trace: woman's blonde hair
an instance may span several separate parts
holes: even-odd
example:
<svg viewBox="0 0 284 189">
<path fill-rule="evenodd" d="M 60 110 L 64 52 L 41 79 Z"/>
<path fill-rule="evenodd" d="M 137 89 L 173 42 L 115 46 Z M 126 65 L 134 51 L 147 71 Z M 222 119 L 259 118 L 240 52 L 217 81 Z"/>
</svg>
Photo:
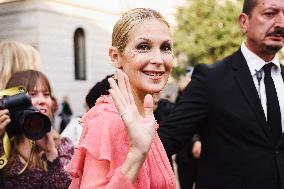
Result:
<svg viewBox="0 0 284 189">
<path fill-rule="evenodd" d="M 36 49 L 29 45 L 22 43 L 14 41 L 0 41 L 0 90 L 4 89 L 7 81 L 8 81 L 12 74 L 16 73 L 14 72 L 30 69 L 35 69 L 35 70 L 39 69 L 40 56 L 38 51 Z"/>
<path fill-rule="evenodd" d="M 116 23 L 113 29 L 112 38 L 112 46 L 117 47 L 120 53 L 124 53 L 123 52 L 128 42 L 128 37 L 129 33 L 134 26 L 146 20 L 155 19 L 157 19 L 163 22 L 170 28 L 169 24 L 160 13 L 152 9 L 148 8 L 136 8 L 128 11 L 123 14 Z"/>
</svg>

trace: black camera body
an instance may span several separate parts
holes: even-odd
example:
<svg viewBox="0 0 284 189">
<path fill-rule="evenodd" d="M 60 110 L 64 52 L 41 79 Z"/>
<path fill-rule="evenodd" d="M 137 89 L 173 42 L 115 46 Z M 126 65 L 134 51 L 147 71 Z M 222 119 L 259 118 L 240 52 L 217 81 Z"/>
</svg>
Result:
<svg viewBox="0 0 284 189">
<path fill-rule="evenodd" d="M 6 130 L 10 138 L 16 135 L 23 134 L 28 138 L 33 140 L 37 140 L 42 138 L 45 134 L 51 130 L 51 122 L 49 118 L 34 107 L 32 105 L 30 96 L 26 93 L 19 93 L 14 95 L 5 97 L 0 100 L 0 109 L 8 109 L 10 114 L 11 121 L 7 127 Z"/>
</svg>

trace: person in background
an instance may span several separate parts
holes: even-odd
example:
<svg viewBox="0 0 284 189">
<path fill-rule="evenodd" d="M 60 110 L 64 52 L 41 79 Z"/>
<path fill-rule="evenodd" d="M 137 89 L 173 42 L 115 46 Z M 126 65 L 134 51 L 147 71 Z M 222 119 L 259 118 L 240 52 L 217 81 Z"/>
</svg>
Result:
<svg viewBox="0 0 284 189">
<path fill-rule="evenodd" d="M 60 106 L 61 106 L 61 110 L 59 114 L 60 118 L 61 116 L 60 129 L 60 133 L 62 133 L 62 132 L 71 120 L 71 117 L 73 113 L 70 106 L 68 101 L 68 97 L 66 96 L 64 96 L 63 99 L 63 101 Z"/>
<path fill-rule="evenodd" d="M 108 78 L 113 77 L 113 74 L 109 75 L 107 75 L 104 79 L 96 83 L 90 90 L 86 96 L 86 102 L 89 108 L 93 108 L 91 107 L 95 106 L 96 100 L 102 95 L 107 95 L 109 94 L 108 90 L 110 89 L 110 86 L 108 82 Z"/>
<path fill-rule="evenodd" d="M 70 163 L 66 168 L 73 177 L 70 189 L 104 188 L 143 189 L 147 188 L 158 189 L 174 189 L 176 186 L 175 181 L 175 177 L 166 154 L 156 132 L 158 126 L 155 122 L 153 114 L 153 98 L 150 94 L 158 93 L 162 90 L 166 83 L 173 65 L 173 48 L 172 34 L 169 25 L 161 15 L 160 13 L 152 9 L 144 8 L 137 8 L 126 12 L 119 19 L 114 27 L 112 35 L 112 46 L 109 50 L 109 55 L 113 64 L 117 69 L 115 75 L 119 86 L 124 86 L 128 91 L 133 91 L 134 95 L 130 96 L 120 93 L 114 78 L 109 78 L 110 87 L 109 91 L 110 95 L 101 97 L 96 101 L 96 105 L 81 118 L 83 129 L 79 144 Z M 126 127 L 123 122 L 128 120 L 128 110 L 123 107 L 129 103 L 137 105 L 136 114 L 143 114 L 140 118 L 143 123 L 134 128 Z M 126 74 L 129 76 L 130 85 L 125 85 Z M 119 103 L 121 99 L 124 103 Z M 119 105 L 117 109 L 115 105 Z"/>
<path fill-rule="evenodd" d="M 0 41 L 0 90 L 3 90 L 5 88 L 6 84 L 9 79 L 15 72 L 30 69 L 38 70 L 39 68 L 40 60 L 40 56 L 37 50 L 35 49 L 31 46 L 30 45 L 19 42 L 13 41 Z"/>
<path fill-rule="evenodd" d="M 162 121 L 166 119 L 174 107 L 174 103 L 169 100 L 170 98 L 170 96 L 168 95 L 166 95 L 165 98 L 159 98 L 159 100 L 157 102 L 157 106 L 155 110 L 154 109 L 154 113 L 155 119 L 156 119 L 158 124 Z"/>
<path fill-rule="evenodd" d="M 53 129 L 42 138 L 33 142 L 23 134 L 19 134 L 9 138 L 11 146 L 10 155 L 6 164 L 0 171 L 0 188 L 10 189 L 19 188 L 23 189 L 40 188 L 65 189 L 70 185 L 71 179 L 63 167 L 69 162 L 74 151 L 73 145 L 69 139 L 65 138 L 61 138 Z M 31 98 L 32 105 L 52 120 L 52 94 L 49 82 L 46 76 L 41 72 L 33 70 L 27 70 L 14 73 L 5 87 L 9 88 L 21 85 L 26 87 Z M 2 109 L 0 112 L 0 156 L 7 154 L 5 147 L 5 141 L 4 140 L 5 132 L 11 121 L 8 109 Z"/>
<path fill-rule="evenodd" d="M 109 94 L 108 90 L 110 89 L 110 86 L 108 82 L 108 78 L 113 76 L 113 74 L 111 75 L 107 75 L 103 80 L 96 83 L 91 89 L 86 96 L 86 100 L 85 109 L 86 112 L 95 105 L 96 102 L 99 97 L 103 95 L 107 95 Z M 73 117 L 71 120 L 62 132 L 61 135 L 62 136 L 68 137 L 73 142 L 74 146 L 77 146 L 79 142 L 80 136 L 82 132 L 82 126 L 80 123 L 81 116 L 76 116 L 78 117 Z"/>
<path fill-rule="evenodd" d="M 200 157 L 201 151 L 201 141 L 200 137 L 196 132 L 191 139 L 192 140 L 187 141 L 187 143 L 177 154 L 176 152 L 175 161 L 177 164 L 177 168 L 178 176 L 180 187 L 182 189 L 191 189 L 194 187 L 194 183 L 196 182 L 198 166 L 198 162 Z M 177 104 L 183 91 L 191 81 L 191 76 L 193 71 L 193 67 L 188 67 L 187 70 L 186 74 L 180 77 L 179 84 L 178 96 L 177 96 L 175 104 Z"/>
<path fill-rule="evenodd" d="M 58 111 L 59 107 L 57 99 L 55 96 L 51 96 L 52 102 L 52 113 L 53 117 L 52 115 L 53 119 L 52 120 L 53 123 L 52 123 L 54 127 L 55 121 L 56 112 Z"/>
<path fill-rule="evenodd" d="M 170 99 L 170 95 L 167 94 L 164 98 L 160 96 L 162 92 L 159 93 L 154 95 L 153 94 L 154 107 L 154 111 L 153 113 L 156 120 L 158 124 L 167 118 L 174 107 L 174 103 L 169 100 Z M 173 169 L 173 161 L 172 156 L 168 156 L 169 161 Z"/>
</svg>

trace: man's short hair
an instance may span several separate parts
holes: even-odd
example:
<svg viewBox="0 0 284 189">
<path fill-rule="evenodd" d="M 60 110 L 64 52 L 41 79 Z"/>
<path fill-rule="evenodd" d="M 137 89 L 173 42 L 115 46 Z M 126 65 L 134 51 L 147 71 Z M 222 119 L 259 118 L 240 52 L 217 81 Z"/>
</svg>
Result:
<svg viewBox="0 0 284 189">
<path fill-rule="evenodd" d="M 253 10 L 257 5 L 258 4 L 258 0 L 244 0 L 243 8 L 242 12 L 248 15 L 250 15 Z"/>
</svg>

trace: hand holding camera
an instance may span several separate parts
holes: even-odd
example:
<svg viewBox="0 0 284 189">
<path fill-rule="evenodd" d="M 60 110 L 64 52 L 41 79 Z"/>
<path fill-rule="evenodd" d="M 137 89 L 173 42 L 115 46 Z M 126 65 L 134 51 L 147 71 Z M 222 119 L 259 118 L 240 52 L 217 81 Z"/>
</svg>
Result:
<svg viewBox="0 0 284 189">
<path fill-rule="evenodd" d="M 40 139 L 35 141 L 36 145 L 41 148 L 44 152 L 46 157 L 49 161 L 52 161 L 58 157 L 58 151 L 56 147 L 55 142 L 51 133 L 49 132 L 45 134 L 45 136 Z"/>
<path fill-rule="evenodd" d="M 20 92 L 10 96 L 6 96 L 0 100 L 0 112 L 1 110 L 0 119 L 0 135 L 6 127 L 7 134 L 10 138 L 14 136 L 22 133 L 28 138 L 32 140 L 36 140 L 40 139 L 45 136 L 45 134 L 51 130 L 51 123 L 49 118 L 34 107 L 32 105 L 30 96 L 26 93 L 22 86 L 18 86 L 20 87 L 16 87 L 2 91 L 0 92 L 5 94 L 5 91 L 13 91 L 15 90 Z M 8 115 L 10 111 L 10 116 Z"/>
<path fill-rule="evenodd" d="M 7 126 L 11 121 L 9 114 L 9 113 L 8 109 L 2 109 L 4 110 L 0 110 L 0 136 L 4 136 L 3 135 L 5 131 Z"/>
</svg>

